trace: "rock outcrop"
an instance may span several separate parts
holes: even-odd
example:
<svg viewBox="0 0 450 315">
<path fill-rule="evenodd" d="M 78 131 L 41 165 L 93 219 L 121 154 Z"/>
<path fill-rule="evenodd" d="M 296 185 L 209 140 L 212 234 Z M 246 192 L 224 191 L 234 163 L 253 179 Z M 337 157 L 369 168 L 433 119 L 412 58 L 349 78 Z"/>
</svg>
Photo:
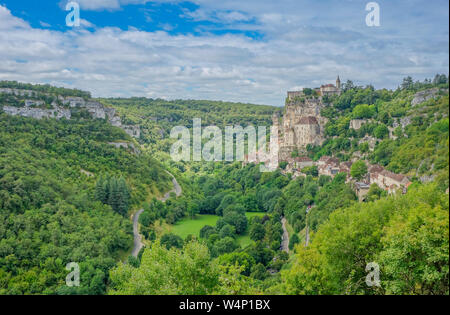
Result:
<svg viewBox="0 0 450 315">
<path fill-rule="evenodd" d="M 369 121 L 365 119 L 354 119 L 350 121 L 349 128 L 352 129 L 357 130 L 361 129 L 362 125 L 366 124 Z"/>
<path fill-rule="evenodd" d="M 132 137 L 136 138 L 140 138 L 140 126 L 122 124 L 121 118 L 117 114 L 115 109 L 107 107 L 95 100 L 86 100 L 81 97 L 68 97 L 58 96 L 56 101 L 51 104 L 52 109 L 42 108 L 38 106 L 44 106 L 45 102 L 38 100 L 31 100 L 27 99 L 24 101 L 25 107 L 3 106 L 3 111 L 8 114 L 12 115 L 16 115 L 38 119 L 49 118 L 59 119 L 63 118 L 67 119 L 71 119 L 72 111 L 70 110 L 77 108 L 83 108 L 87 110 L 94 119 L 106 119 L 113 126 L 121 128 Z M 48 96 L 48 94 L 41 93 L 29 90 L 12 89 L 6 88 L 1 88 L 0 93 L 4 93 L 17 96 L 18 97 L 36 97 L 43 94 Z"/>
<path fill-rule="evenodd" d="M 38 119 L 48 118 L 61 119 L 61 118 L 70 119 L 71 117 L 71 113 L 70 109 L 66 109 L 64 108 L 58 107 L 54 109 L 44 109 L 38 108 L 24 107 L 4 106 L 3 109 L 4 112 L 11 115 L 16 116 L 16 115 Z"/>
<path fill-rule="evenodd" d="M 439 92 L 439 89 L 437 88 L 434 88 L 430 89 L 418 92 L 415 94 L 413 99 L 411 102 L 411 104 L 412 106 L 416 106 L 428 100 L 437 96 Z"/>
<path fill-rule="evenodd" d="M 292 152 L 296 150 L 300 152 L 305 151 L 308 144 L 317 145 L 321 145 L 324 140 L 324 129 L 325 125 L 328 120 L 320 115 L 321 109 L 325 107 L 321 98 L 298 99 L 289 100 L 289 97 L 285 109 L 285 113 L 283 117 L 281 126 L 279 123 L 279 118 L 276 114 L 273 118 L 273 124 L 279 126 L 280 133 L 279 142 L 279 159 L 283 161 L 290 157 Z"/>
<path fill-rule="evenodd" d="M 125 142 L 111 142 L 107 143 L 117 148 L 122 148 L 131 150 L 134 154 L 140 154 L 141 152 L 133 143 Z"/>
</svg>

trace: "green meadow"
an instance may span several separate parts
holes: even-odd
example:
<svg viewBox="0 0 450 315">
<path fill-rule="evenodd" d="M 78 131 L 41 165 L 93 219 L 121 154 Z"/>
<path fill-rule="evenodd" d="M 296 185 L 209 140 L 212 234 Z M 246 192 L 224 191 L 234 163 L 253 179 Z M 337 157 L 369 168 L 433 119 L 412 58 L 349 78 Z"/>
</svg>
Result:
<svg viewBox="0 0 450 315">
<path fill-rule="evenodd" d="M 186 218 L 179 221 L 174 225 L 171 226 L 170 231 L 175 234 L 185 239 L 189 235 L 194 235 L 199 237 L 199 233 L 202 227 L 206 225 L 215 226 L 217 221 L 221 217 L 216 215 L 197 215 L 194 219 Z M 244 247 L 250 244 L 251 240 L 247 231 L 245 234 L 238 237 L 237 241 L 240 246 Z M 256 216 L 263 216 L 266 214 L 263 212 L 247 212 L 245 216 L 249 219 Z"/>
</svg>

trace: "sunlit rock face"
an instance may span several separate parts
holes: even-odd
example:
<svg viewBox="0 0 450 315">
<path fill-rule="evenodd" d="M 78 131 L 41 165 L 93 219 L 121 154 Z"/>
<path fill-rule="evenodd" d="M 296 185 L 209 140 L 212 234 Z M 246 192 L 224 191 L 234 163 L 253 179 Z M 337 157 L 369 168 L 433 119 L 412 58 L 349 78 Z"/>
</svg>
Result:
<svg viewBox="0 0 450 315">
<path fill-rule="evenodd" d="M 321 116 L 321 109 L 325 107 L 321 98 L 301 99 L 296 98 L 291 100 L 288 99 L 285 109 L 285 111 L 280 128 L 280 159 L 285 160 L 290 157 L 293 151 L 304 152 L 308 144 L 315 145 L 321 145 L 324 140 L 324 129 L 327 119 Z M 274 118 L 274 124 L 277 123 L 278 118 Z"/>
<path fill-rule="evenodd" d="M 59 119 L 63 118 L 70 119 L 71 117 L 71 110 L 63 108 L 48 109 L 34 108 L 26 107 L 22 107 L 4 106 L 3 109 L 5 113 L 15 116 L 17 115 L 25 117 L 36 118 L 34 119 L 51 118 Z"/>
<path fill-rule="evenodd" d="M 411 104 L 412 106 L 416 106 L 432 98 L 435 98 L 438 94 L 439 93 L 439 89 L 437 88 L 433 88 L 431 89 L 430 89 L 418 92 L 414 95 L 414 97 L 411 102 Z"/>
<path fill-rule="evenodd" d="M 83 108 L 87 110 L 94 119 L 105 119 L 113 126 L 121 128 L 132 137 L 136 138 L 140 138 L 140 127 L 132 125 L 123 125 L 120 117 L 114 108 L 105 107 L 104 105 L 97 101 L 93 100 L 86 100 L 81 97 L 68 97 L 58 96 L 56 101 L 53 101 L 50 105 L 51 108 L 45 108 L 46 106 L 45 102 L 40 100 L 29 100 L 31 99 L 22 100 L 24 106 L 3 106 L 3 111 L 8 114 L 16 116 L 16 115 L 38 119 L 49 118 L 59 119 L 63 118 L 67 119 L 71 119 L 72 109 Z M 27 90 L 5 88 L 1 88 L 0 93 L 4 93 L 15 96 L 18 98 L 28 97 L 35 98 L 44 95 L 48 96 L 48 94 Z"/>
</svg>

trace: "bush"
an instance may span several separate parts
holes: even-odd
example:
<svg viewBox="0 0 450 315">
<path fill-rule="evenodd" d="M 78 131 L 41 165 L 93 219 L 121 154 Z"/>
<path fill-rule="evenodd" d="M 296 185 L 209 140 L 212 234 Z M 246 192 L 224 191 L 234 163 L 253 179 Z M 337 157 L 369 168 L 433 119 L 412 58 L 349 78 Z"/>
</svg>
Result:
<svg viewBox="0 0 450 315">
<path fill-rule="evenodd" d="M 168 250 L 169 249 L 173 247 L 181 249 L 182 248 L 184 243 L 182 238 L 179 236 L 172 233 L 166 233 L 168 234 L 164 234 L 161 239 L 161 245 L 165 246 Z"/>
</svg>

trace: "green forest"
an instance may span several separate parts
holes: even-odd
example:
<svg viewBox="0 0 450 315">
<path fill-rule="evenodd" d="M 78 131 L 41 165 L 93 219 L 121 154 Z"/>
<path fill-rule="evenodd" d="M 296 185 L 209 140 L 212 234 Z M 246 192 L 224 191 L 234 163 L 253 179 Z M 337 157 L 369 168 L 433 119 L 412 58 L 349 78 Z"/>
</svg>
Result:
<svg viewBox="0 0 450 315">
<path fill-rule="evenodd" d="M 202 118 L 202 125 L 271 125 L 273 113 L 283 114 L 283 109 L 276 107 L 214 101 L 148 99 L 144 98 L 105 98 L 96 100 L 117 110 L 124 124 L 141 126 L 141 137 L 133 139 L 122 130 L 101 119 L 93 119 L 82 113 L 70 120 L 34 119 L 0 114 L 0 294 L 192 294 L 269 294 L 344 295 L 348 294 L 391 295 L 449 294 L 449 107 L 448 78 L 438 74 L 433 80 L 415 81 L 407 76 L 396 90 L 377 90 L 371 86 L 355 86 L 351 80 L 344 83 L 342 95 L 323 98 L 326 105 L 320 114 L 328 119 L 325 128 L 326 141 L 320 146 L 307 146 L 307 155 L 316 162 L 323 156 L 333 156 L 341 162 L 350 161 L 357 154 L 359 160 L 351 167 L 351 177 L 362 179 L 367 173 L 366 162 L 380 165 L 393 172 L 407 175 L 411 181 L 406 193 L 390 194 L 375 185 L 371 186 L 365 200 L 361 203 L 346 173 L 339 173 L 334 176 L 319 175 L 317 167 L 306 168 L 304 176 L 294 178 L 282 162 L 275 172 L 263 173 L 258 164 L 235 162 L 174 162 L 168 153 L 174 140 L 169 138 L 171 128 L 178 125 L 191 127 L 193 118 Z M 3 81 L 0 87 L 35 90 L 52 96 L 67 95 L 91 98 L 88 92 Z M 142 208 L 138 223 L 144 246 L 136 257 L 130 255 L 133 244 L 132 215 Z M 70 262 L 80 263 L 80 287 L 69 287 L 64 284 L 68 272 L 64 267 Z M 376 262 L 381 272 L 379 286 L 366 285 L 367 266 Z M 126 140 L 141 149 L 137 152 L 109 144 Z M 417 103 L 413 102 L 417 93 L 433 91 L 433 97 Z M 179 197 L 174 192 L 169 171 L 183 188 Z M 351 128 L 350 122 L 356 119 L 365 121 L 358 130 Z M 3 95 L 4 104 L 16 101 Z"/>
<path fill-rule="evenodd" d="M 129 210 L 140 205 L 151 196 L 156 196 L 170 187 L 170 181 L 161 164 L 148 155 L 137 156 L 123 149 L 116 149 L 107 142 L 130 138 L 121 130 L 111 126 L 100 120 L 38 120 L 0 114 L 0 294 L 102 294 L 106 292 L 110 269 L 131 249 L 133 236 L 131 223 L 128 216 Z M 109 178 L 110 183 L 126 191 L 126 203 L 116 207 L 118 194 L 113 186 L 110 200 L 100 200 L 96 188 L 97 178 Z M 66 264 L 70 262 L 79 262 L 81 270 L 81 287 L 71 288 L 65 286 Z"/>
</svg>

